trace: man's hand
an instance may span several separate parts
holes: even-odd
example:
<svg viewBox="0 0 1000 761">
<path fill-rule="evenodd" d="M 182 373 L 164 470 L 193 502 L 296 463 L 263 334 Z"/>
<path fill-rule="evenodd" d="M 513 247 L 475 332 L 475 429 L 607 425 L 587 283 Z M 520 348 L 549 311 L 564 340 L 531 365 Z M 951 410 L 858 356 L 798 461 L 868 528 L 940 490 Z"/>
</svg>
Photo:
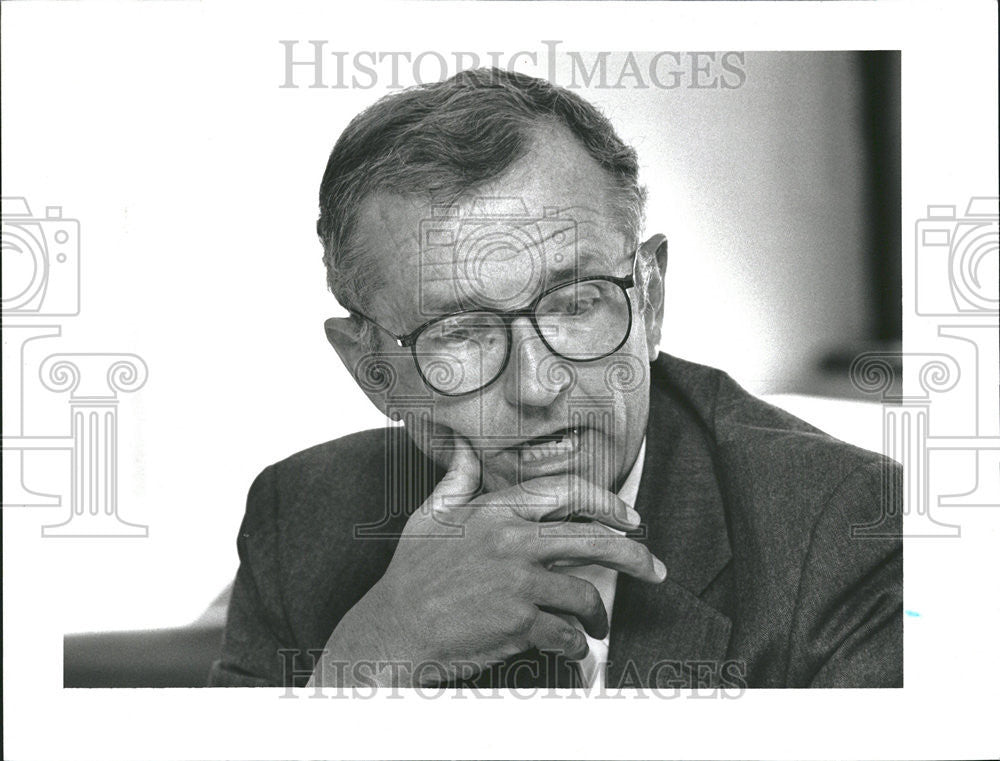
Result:
<svg viewBox="0 0 1000 761">
<path fill-rule="evenodd" d="M 588 581 L 550 570 L 555 565 L 601 565 L 655 584 L 666 578 L 666 568 L 643 545 L 610 529 L 629 530 L 639 526 L 639 516 L 612 493 L 581 479 L 563 475 L 533 479 L 504 490 L 474 497 L 480 481 L 480 462 L 464 440 L 456 439 L 456 449 L 449 471 L 423 505 L 409 518 L 392 560 L 382 579 L 349 611 L 328 640 L 325 657 L 332 662 L 404 662 L 406 666 L 387 669 L 376 679 L 380 684 L 406 686 L 415 682 L 472 677 L 487 665 L 534 647 L 562 652 L 569 658 L 580 659 L 589 651 L 584 635 L 563 616 L 575 616 L 591 636 L 600 640 L 608 634 L 608 617 L 598 590 Z M 323 668 L 314 672 L 313 683 L 344 686 L 355 682 L 348 670 Z M 542 524 L 571 517 L 588 521 Z M 427 662 L 440 663 L 440 667 L 412 670 Z"/>
</svg>

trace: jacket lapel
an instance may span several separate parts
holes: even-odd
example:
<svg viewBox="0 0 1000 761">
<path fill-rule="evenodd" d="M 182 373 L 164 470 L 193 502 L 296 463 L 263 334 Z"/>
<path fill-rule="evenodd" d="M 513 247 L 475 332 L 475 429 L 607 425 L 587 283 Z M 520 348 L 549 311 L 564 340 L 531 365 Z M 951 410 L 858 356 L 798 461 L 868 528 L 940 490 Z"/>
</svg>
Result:
<svg viewBox="0 0 1000 761">
<path fill-rule="evenodd" d="M 705 681 L 695 675 L 706 672 L 694 662 L 710 661 L 715 675 L 727 649 L 732 625 L 729 617 L 699 597 L 730 562 L 731 552 L 723 504 L 712 454 L 711 432 L 703 421 L 711 415 L 694 400 L 680 397 L 670 376 L 668 359 L 662 356 L 652 369 L 646 456 L 636 506 L 644 524 L 631 535 L 645 543 L 653 554 L 663 560 L 668 570 L 668 580 L 656 586 L 619 574 L 613 610 L 607 678 L 608 687 L 644 686 L 657 681 L 664 686 L 694 686 Z"/>
</svg>

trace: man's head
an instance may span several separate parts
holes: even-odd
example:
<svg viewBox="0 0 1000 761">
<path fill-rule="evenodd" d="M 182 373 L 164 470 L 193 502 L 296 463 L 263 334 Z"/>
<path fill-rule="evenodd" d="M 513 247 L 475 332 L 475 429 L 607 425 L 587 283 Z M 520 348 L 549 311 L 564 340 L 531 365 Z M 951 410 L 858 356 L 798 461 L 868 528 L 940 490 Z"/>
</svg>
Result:
<svg viewBox="0 0 1000 761">
<path fill-rule="evenodd" d="M 352 121 L 332 151 L 321 186 L 319 230 L 331 289 L 353 317 L 327 321 L 327 336 L 374 403 L 388 415 L 424 397 L 433 415 L 409 417 L 406 428 L 420 447 L 435 458 L 452 435 L 467 438 L 483 461 L 484 486 L 490 491 L 543 474 L 575 472 L 611 489 L 627 474 L 643 439 L 648 409 L 648 367 L 658 342 L 666 252 L 660 235 L 639 246 L 644 194 L 638 183 L 636 153 L 619 139 L 608 121 L 580 97 L 541 80 L 501 70 L 479 70 L 384 98 Z M 374 386 L 366 382 L 375 364 L 394 381 Z"/>
</svg>

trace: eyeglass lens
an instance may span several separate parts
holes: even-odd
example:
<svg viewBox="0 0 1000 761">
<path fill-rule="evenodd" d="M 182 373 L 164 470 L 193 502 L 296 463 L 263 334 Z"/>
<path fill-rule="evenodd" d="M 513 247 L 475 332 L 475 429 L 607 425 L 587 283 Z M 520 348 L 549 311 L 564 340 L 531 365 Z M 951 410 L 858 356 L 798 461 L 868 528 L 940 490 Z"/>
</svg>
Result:
<svg viewBox="0 0 1000 761">
<path fill-rule="evenodd" d="M 581 361 L 597 359 L 616 350 L 626 340 L 630 322 L 630 306 L 625 289 L 613 282 L 598 279 L 572 283 L 547 293 L 537 304 L 534 312 L 537 331 L 550 350 L 567 359 Z M 414 345 L 414 353 L 423 378 L 438 392 L 451 395 L 469 393 L 491 383 L 503 370 L 508 351 L 508 331 L 503 317 L 497 313 L 482 311 L 450 316 L 433 323 L 420 333 Z"/>
</svg>

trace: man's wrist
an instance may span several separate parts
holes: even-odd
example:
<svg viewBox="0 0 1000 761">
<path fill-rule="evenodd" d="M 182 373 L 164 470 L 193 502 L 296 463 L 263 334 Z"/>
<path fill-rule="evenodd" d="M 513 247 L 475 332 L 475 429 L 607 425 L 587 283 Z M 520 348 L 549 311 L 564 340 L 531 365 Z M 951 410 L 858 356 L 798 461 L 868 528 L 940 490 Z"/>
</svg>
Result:
<svg viewBox="0 0 1000 761">
<path fill-rule="evenodd" d="M 378 582 L 358 603 L 345 614 L 329 638 L 317 664 L 309 684 L 336 687 L 406 686 L 406 676 L 398 661 L 390 661 L 384 623 L 382 616 L 387 607 L 382 603 L 383 591 Z"/>
</svg>

